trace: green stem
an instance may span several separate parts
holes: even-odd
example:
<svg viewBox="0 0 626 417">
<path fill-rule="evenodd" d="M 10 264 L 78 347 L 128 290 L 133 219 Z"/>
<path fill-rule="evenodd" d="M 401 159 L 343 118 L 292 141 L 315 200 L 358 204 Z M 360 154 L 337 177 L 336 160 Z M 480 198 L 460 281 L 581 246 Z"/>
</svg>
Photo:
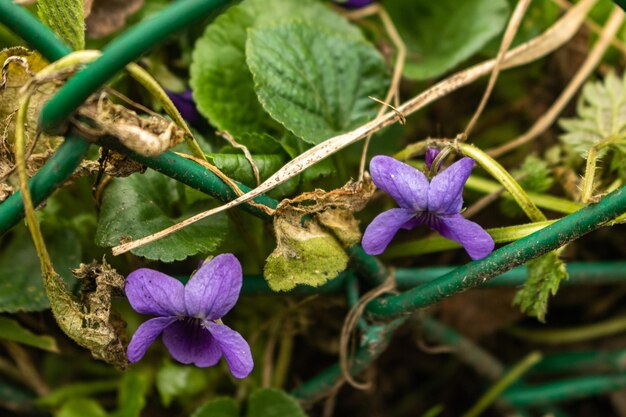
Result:
<svg viewBox="0 0 626 417">
<path fill-rule="evenodd" d="M 588 203 L 592 196 L 594 187 L 595 172 L 596 168 L 596 163 L 598 155 L 598 150 L 596 146 L 592 146 L 589 150 L 586 165 L 585 174 L 583 178 L 582 188 L 581 193 L 581 202 L 584 204 Z"/>
<path fill-rule="evenodd" d="M 463 417 L 477 417 L 487 409 L 500 395 L 503 392 L 515 382 L 534 365 L 541 360 L 541 352 L 532 352 L 512 368 L 498 381 L 478 400 L 474 406 L 463 415 Z"/>
<path fill-rule="evenodd" d="M 52 265 L 35 213 L 35 209 L 28 185 L 28 177 L 26 164 L 25 147 L 25 131 L 26 121 L 30 100 L 30 93 L 27 93 L 18 110 L 15 125 L 15 150 L 16 166 L 23 204 L 28 227 L 36 249 L 41 265 L 44 277 L 49 274 L 55 274 Z"/>
<path fill-rule="evenodd" d="M 387 249 L 381 256 L 384 259 L 393 259 L 403 257 L 415 256 L 463 247 L 460 244 L 440 236 L 432 236 L 417 240 L 396 244 Z M 496 243 L 506 243 L 514 241 L 529 235 L 555 222 L 553 219 L 548 221 L 512 226 L 488 229 L 485 231 L 493 238 Z"/>
<path fill-rule="evenodd" d="M 498 162 L 483 151 L 472 145 L 464 143 L 459 143 L 459 146 L 464 154 L 475 160 L 507 190 L 513 197 L 520 207 L 533 222 L 539 222 L 547 220 L 545 216 L 530 199 L 526 192 L 522 188 L 519 184 Z"/>
<path fill-rule="evenodd" d="M 584 205 L 576 202 L 571 201 L 561 198 L 538 193 L 528 192 L 527 195 L 530 200 L 539 207 L 553 211 L 569 214 L 573 213 L 585 206 Z M 502 186 L 496 182 L 485 179 L 475 175 L 471 175 L 466 182 L 466 189 L 488 194 L 500 191 Z M 504 193 L 504 198 L 512 198 Z"/>
<path fill-rule="evenodd" d="M 283 334 L 281 338 L 279 349 L 279 353 L 274 370 L 272 381 L 272 386 L 279 388 L 282 388 L 285 384 L 291 361 L 293 350 L 293 334 L 289 331 L 283 331 Z"/>
<path fill-rule="evenodd" d="M 463 336 L 453 329 L 436 320 L 427 314 L 421 316 L 420 325 L 420 329 L 424 336 L 428 341 L 443 345 L 451 349 L 454 355 L 470 366 L 482 376 L 491 381 L 501 378 L 504 372 L 504 367 L 500 361 L 471 340 Z"/>
<path fill-rule="evenodd" d="M 594 324 L 563 329 L 527 329 L 515 327 L 508 329 L 508 332 L 515 337 L 529 341 L 554 345 L 586 341 L 622 333 L 626 330 L 626 316 L 614 318 Z"/>
<path fill-rule="evenodd" d="M 584 205 L 589 202 L 593 194 L 595 174 L 597 162 L 599 156 L 599 152 L 604 148 L 610 145 L 616 141 L 622 139 L 622 137 L 617 135 L 611 135 L 590 147 L 588 152 L 585 173 L 583 179 L 581 195 L 581 201 Z"/>
</svg>

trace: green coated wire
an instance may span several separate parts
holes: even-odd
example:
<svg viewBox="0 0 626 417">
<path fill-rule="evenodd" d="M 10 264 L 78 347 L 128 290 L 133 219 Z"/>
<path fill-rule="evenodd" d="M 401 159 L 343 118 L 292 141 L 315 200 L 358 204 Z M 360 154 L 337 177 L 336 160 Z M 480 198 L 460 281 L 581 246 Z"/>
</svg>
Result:
<svg viewBox="0 0 626 417">
<path fill-rule="evenodd" d="M 109 137 L 100 138 L 99 144 L 123 153 L 136 161 L 189 186 L 212 196 L 222 201 L 229 201 L 237 197 L 236 193 L 215 174 L 195 162 L 168 151 L 154 157 L 148 157 L 132 152 L 120 144 L 115 138 Z M 278 201 L 263 195 L 252 200 L 256 203 L 273 209 L 277 207 Z M 269 215 L 264 211 L 252 205 L 246 204 L 241 207 L 250 213 L 262 218 L 268 219 Z M 243 193 L 249 192 L 250 188 L 242 184 L 237 184 Z"/>
<path fill-rule="evenodd" d="M 478 284 L 512 267 L 590 231 L 624 211 L 624 189 L 620 189 L 606 197 L 598 204 L 569 216 L 550 227 L 501 249 L 483 261 L 474 262 L 445 275 L 432 284 L 427 284 L 415 290 L 388 300 L 375 303 L 371 306 L 371 311 L 375 314 L 387 316 L 404 313 L 431 303 L 439 299 Z M 160 36 L 164 37 L 177 28 L 175 22 L 169 21 L 170 26 L 157 27 L 146 25 L 139 25 L 127 36 L 111 45 L 112 50 L 101 63 L 92 65 L 91 74 L 81 75 L 83 82 L 73 81 L 64 87 L 67 92 L 55 97 L 60 107 L 47 107 L 49 114 L 44 114 L 43 119 L 45 126 L 52 126 L 61 121 L 81 102 L 80 96 L 86 94 L 84 98 L 100 86 L 126 64 L 144 52 Z M 29 28 L 32 22 L 8 0 L 0 0 L 0 20 L 16 32 L 22 34 L 26 41 L 38 48 L 50 59 L 55 59 L 68 52 L 68 48 L 54 46 L 54 39 L 40 27 Z M 392 321 L 379 333 L 380 339 L 376 345 L 376 349 L 365 347 L 359 350 L 355 370 L 365 367 L 383 350 L 395 329 L 403 319 Z M 330 381 L 329 376 L 334 381 L 339 371 L 337 367 L 329 370 L 310 381 L 307 386 L 294 392 L 306 394 L 306 387 L 315 388 L 315 384 L 321 384 Z M 188 5 L 187 13 L 195 7 L 205 7 L 208 0 L 192 0 L 175 4 L 178 8 L 183 4 Z M 370 262 L 370 270 L 380 273 L 381 267 L 375 264 L 375 258 L 365 259 Z M 443 294 L 438 297 L 433 295 L 434 290 L 443 289 Z M 534 247 L 532 239 L 538 240 L 540 244 Z M 355 259 L 362 255 L 357 247 Z M 98 76 L 99 81 L 93 78 L 87 78 L 91 75 Z M 468 277 L 467 284 L 461 281 L 464 277 Z M 149 27 L 154 30 L 150 33 L 146 32 Z M 49 180 L 51 184 L 56 184 L 56 180 Z M 168 19 L 164 17 L 164 21 L 168 24 Z M 162 35 L 153 36 L 156 32 Z M 188 17 L 200 18 L 196 15 Z M 599 381 L 595 386 L 602 385 Z"/>
<path fill-rule="evenodd" d="M 471 262 L 454 270 L 431 282 L 400 294 L 372 301 L 366 310 L 372 317 L 389 318 L 409 313 L 437 302 L 452 295 L 477 286 L 502 273 L 557 248 L 594 230 L 609 221 L 626 212 L 626 185 L 605 196 L 599 203 L 591 205 L 563 218 L 551 225 L 526 237 L 498 249 L 483 259 Z"/>
<path fill-rule="evenodd" d="M 42 24 L 28 11 L 9 0 L 0 0 L 0 22 L 15 33 L 19 35 L 29 44 L 40 51 L 45 58 L 51 61 L 59 59 L 71 52 L 70 48 L 60 41 L 52 31 Z M 46 164 L 33 176 L 29 182 L 34 204 L 37 205 L 44 201 L 54 190 L 68 178 L 83 159 L 90 145 L 76 137 L 70 136 L 64 142 Z M 0 205 L 0 236 L 19 222 L 24 216 L 24 207 L 19 190 Z"/>
<path fill-rule="evenodd" d="M 556 403 L 594 396 L 626 388 L 626 373 L 609 375 L 595 375 L 561 380 L 532 386 L 520 387 L 515 387 L 508 390 L 503 394 L 502 398 L 509 403 L 515 406 L 528 407 L 532 407 L 550 405 Z"/>
<path fill-rule="evenodd" d="M 569 278 L 560 284 L 564 286 L 626 284 L 626 262 L 573 262 L 567 264 L 567 270 L 569 274 Z M 399 268 L 395 270 L 397 290 L 408 290 L 433 281 L 455 269 L 455 267 L 421 267 L 419 268 Z M 523 285 L 527 278 L 527 266 L 519 266 L 496 277 L 478 286 L 477 288 L 510 287 L 518 287 Z M 346 273 L 341 273 L 320 287 L 313 287 L 300 284 L 287 294 L 294 295 L 299 295 L 317 293 L 338 293 L 344 289 L 346 278 Z M 283 294 L 277 293 L 270 288 L 263 276 L 257 275 L 247 275 L 244 281 L 242 290 L 243 294 L 252 295 Z"/>
<path fill-rule="evenodd" d="M 29 186 L 32 196 L 34 205 L 36 206 L 43 202 L 51 193 L 71 175 L 78 166 L 87 152 L 90 144 L 75 136 L 69 136 L 35 176 L 29 180 Z M 3 234 L 21 221 L 24 217 L 24 206 L 21 194 L 18 190 L 0 205 L 0 235 Z"/>
<path fill-rule="evenodd" d="M 370 331 L 372 338 L 357 350 L 356 354 L 354 355 L 351 370 L 351 374 L 355 375 L 364 370 L 385 350 L 388 345 L 395 330 L 403 324 L 408 318 L 408 316 L 393 320 L 389 323 L 384 325 L 371 327 Z M 292 395 L 302 400 L 313 401 L 323 395 L 334 387 L 342 372 L 339 364 L 334 364 L 291 391 Z"/>
<path fill-rule="evenodd" d="M 568 352 L 564 352 L 547 355 L 532 369 L 532 373 L 543 374 L 568 373 L 581 372 L 605 372 L 609 373 L 622 372 L 626 372 L 626 349 L 614 350 Z"/>
<path fill-rule="evenodd" d="M 44 25 L 39 22 L 34 16 L 25 9 L 14 3 L 10 0 L 0 0 L 0 22 L 40 52 L 44 57 L 50 61 L 56 61 L 73 51 L 59 39 L 54 32 Z"/>
<path fill-rule="evenodd" d="M 157 15 L 143 21 L 116 38 L 104 48 L 102 56 L 73 76 L 49 101 L 42 109 L 40 116 L 40 122 L 43 129 L 50 129 L 59 125 L 79 106 L 92 94 L 100 88 L 128 64 L 138 58 L 156 44 L 162 41 L 172 34 L 204 18 L 229 3 L 229 0 L 179 0 L 171 4 Z"/>
</svg>

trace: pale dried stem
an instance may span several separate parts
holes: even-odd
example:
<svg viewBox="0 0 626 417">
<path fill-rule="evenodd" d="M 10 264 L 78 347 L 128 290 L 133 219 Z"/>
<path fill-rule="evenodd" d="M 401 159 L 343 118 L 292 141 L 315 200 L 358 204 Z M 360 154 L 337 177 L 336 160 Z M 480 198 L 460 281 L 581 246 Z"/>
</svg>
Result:
<svg viewBox="0 0 626 417">
<path fill-rule="evenodd" d="M 396 58 L 391 83 L 384 100 L 385 105 L 380 108 L 377 114 L 377 118 L 383 115 L 387 106 L 393 98 L 397 105 L 399 101 L 399 85 L 401 81 L 404 65 L 406 58 L 406 47 L 393 22 L 384 8 L 377 4 L 375 4 L 366 8 L 379 15 L 386 32 L 396 49 Z M 365 171 L 365 165 L 367 158 L 367 154 L 371 138 L 374 132 L 371 132 L 365 139 L 362 152 L 359 169 L 359 181 L 363 182 Z M 400 114 L 403 119 L 404 116 Z"/>
<path fill-rule="evenodd" d="M 471 218 L 477 214 L 500 197 L 505 190 L 503 186 L 502 188 L 496 191 L 486 195 L 481 198 L 469 207 L 462 213 L 464 217 L 468 219 Z"/>
<path fill-rule="evenodd" d="M 271 387 L 272 375 L 274 367 L 274 356 L 277 338 L 277 334 L 279 329 L 279 324 L 277 323 L 271 327 L 269 336 L 265 346 L 265 349 L 263 357 L 263 364 L 262 375 L 261 388 L 267 388 Z"/>
<path fill-rule="evenodd" d="M 535 123 L 527 132 L 502 146 L 488 150 L 487 153 L 494 158 L 509 152 L 526 143 L 531 141 L 546 131 L 554 122 L 559 115 L 571 100 L 586 80 L 598 65 L 607 49 L 610 45 L 611 41 L 619 29 L 624 19 L 624 12 L 616 5 L 598 40 L 589 54 L 573 78 L 558 98 L 544 115 L 539 118 Z"/>
<path fill-rule="evenodd" d="M 26 351 L 18 344 L 10 341 L 5 341 L 4 345 L 8 352 L 15 362 L 24 379 L 33 390 L 40 396 L 44 396 L 48 394 L 50 390 L 39 374 L 30 357 Z"/>
<path fill-rule="evenodd" d="M 489 79 L 488 84 L 480 102 L 465 130 L 464 134 L 461 136 L 461 140 L 467 140 L 486 106 L 494 87 L 501 69 L 501 66 L 507 52 L 511 45 L 514 38 L 518 31 L 519 27 L 531 0 L 519 0 L 514 10 L 504 33 L 494 66 Z"/>
<path fill-rule="evenodd" d="M 256 180 L 257 186 L 261 184 L 261 180 L 259 170 L 254 161 L 250 152 L 247 147 L 236 142 L 236 141 L 229 133 L 225 131 L 216 132 L 227 141 L 234 147 L 243 151 L 245 157 L 248 161 L 250 165 Z"/>
<path fill-rule="evenodd" d="M 600 34 L 602 31 L 602 27 L 597 24 L 591 19 L 586 19 L 584 23 L 586 27 L 587 27 L 596 34 Z M 626 45 L 617 38 L 615 37 L 611 39 L 611 46 L 612 46 L 619 50 L 626 56 Z M 569 1 L 565 0 L 551 0 L 556 4 L 563 10 L 569 10 L 573 5 Z"/>
<path fill-rule="evenodd" d="M 385 293 L 390 292 L 395 290 L 395 272 L 392 270 L 385 281 L 379 286 L 364 294 L 350 310 L 344 321 L 340 335 L 339 348 L 339 362 L 342 373 L 342 378 L 353 387 L 364 391 L 372 386 L 370 382 L 359 382 L 354 379 L 351 371 L 352 365 L 352 361 L 350 357 L 350 342 L 354 331 L 358 322 L 362 316 L 368 303 Z"/>
<path fill-rule="evenodd" d="M 315 164 L 347 146 L 360 140 L 400 120 L 398 113 L 389 112 L 352 131 L 330 138 L 301 154 L 286 164 L 258 187 L 226 204 L 211 210 L 200 213 L 181 222 L 149 236 L 114 247 L 112 251 L 115 256 L 162 238 L 202 219 L 245 203 L 269 191 Z M 532 62 L 548 54 L 569 41 L 578 30 L 596 0 L 583 0 L 573 7 L 560 19 L 543 34 L 507 52 L 502 65 L 502 70 Z M 459 72 L 443 80 L 400 106 L 397 110 L 404 115 L 409 115 L 421 109 L 427 105 L 490 73 L 495 65 L 495 58 Z"/>
</svg>

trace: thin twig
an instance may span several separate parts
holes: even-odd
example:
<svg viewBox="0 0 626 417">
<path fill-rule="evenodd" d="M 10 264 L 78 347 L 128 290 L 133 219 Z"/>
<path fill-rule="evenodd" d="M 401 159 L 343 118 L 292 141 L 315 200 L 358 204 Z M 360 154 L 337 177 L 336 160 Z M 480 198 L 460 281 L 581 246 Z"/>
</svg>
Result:
<svg viewBox="0 0 626 417">
<path fill-rule="evenodd" d="M 389 102 L 395 98 L 395 103 L 399 102 L 399 87 L 406 58 L 406 47 L 393 22 L 384 8 L 377 4 L 365 8 L 378 14 L 388 35 L 396 49 L 396 57 L 392 79 L 390 86 L 383 102 L 383 106 L 379 110 L 377 114 L 377 118 L 383 115 Z M 365 168 L 365 164 L 370 141 L 374 132 L 371 132 L 365 139 L 362 152 L 359 169 L 359 181 L 362 182 L 364 178 Z M 404 115 L 396 109 L 392 107 L 398 114 L 401 121 L 405 120 Z"/>
<path fill-rule="evenodd" d="M 600 62 L 604 54 L 610 45 L 611 41 L 619 29 L 624 19 L 624 12 L 616 5 L 604 28 L 599 39 L 573 78 L 547 112 L 537 120 L 533 126 L 524 134 L 501 146 L 487 151 L 489 155 L 495 158 L 507 153 L 528 142 L 533 140 L 543 133 L 553 124 L 556 119 Z"/>
<path fill-rule="evenodd" d="M 3 344 L 15 362 L 24 379 L 28 384 L 40 397 L 48 394 L 50 390 L 39 374 L 36 368 L 33 364 L 29 355 L 21 346 L 16 343 L 8 341 L 5 341 Z"/>
<path fill-rule="evenodd" d="M 477 201 L 465 210 L 462 214 L 467 219 L 471 218 L 477 214 L 486 207 L 498 199 L 498 198 L 507 190 L 503 187 L 498 190 L 484 196 Z"/>
<path fill-rule="evenodd" d="M 597 34 L 601 34 L 603 28 L 594 22 L 591 18 L 587 18 L 584 23 L 590 30 Z M 611 45 L 622 52 L 626 56 L 626 45 L 617 38 L 613 37 L 611 40 Z M 551 0 L 556 4 L 563 10 L 569 10 L 573 5 L 569 1 L 565 0 Z"/>
<path fill-rule="evenodd" d="M 489 99 L 494 87 L 501 69 L 502 64 L 506 53 L 510 47 L 514 38 L 518 31 L 519 27 L 531 0 L 519 0 L 514 10 L 506 28 L 489 81 L 480 103 L 461 137 L 461 140 L 466 140 L 475 126 Z"/>
<path fill-rule="evenodd" d="M 226 140 L 234 147 L 243 151 L 245 157 L 248 161 L 254 174 L 256 180 L 257 186 L 261 184 L 261 180 L 259 170 L 257 166 L 254 161 L 250 152 L 246 146 L 238 143 L 236 141 L 227 131 L 221 131 L 216 133 Z"/>
<path fill-rule="evenodd" d="M 349 132 L 333 137 L 306 151 L 286 164 L 258 187 L 243 195 L 217 208 L 200 213 L 154 234 L 112 248 L 113 255 L 118 255 L 162 238 L 202 219 L 245 203 L 271 190 L 315 164 L 342 149 L 400 120 L 398 114 L 389 112 Z M 545 32 L 539 36 L 507 52 L 501 69 L 506 69 L 522 65 L 539 59 L 567 42 L 578 30 L 596 0 L 582 0 Z M 401 105 L 397 111 L 408 116 L 437 100 L 491 72 L 496 64 L 493 59 L 454 74 Z"/>
<path fill-rule="evenodd" d="M 386 280 L 379 286 L 371 290 L 362 296 L 358 301 L 351 309 L 345 319 L 341 330 L 339 346 L 339 361 L 342 372 L 343 379 L 355 388 L 362 390 L 369 389 L 371 385 L 370 381 L 365 383 L 356 381 L 353 376 L 351 371 L 352 365 L 352 361 L 349 354 L 349 346 L 353 332 L 358 322 L 362 316 L 368 303 L 383 294 L 395 290 L 395 273 L 391 271 Z"/>
</svg>

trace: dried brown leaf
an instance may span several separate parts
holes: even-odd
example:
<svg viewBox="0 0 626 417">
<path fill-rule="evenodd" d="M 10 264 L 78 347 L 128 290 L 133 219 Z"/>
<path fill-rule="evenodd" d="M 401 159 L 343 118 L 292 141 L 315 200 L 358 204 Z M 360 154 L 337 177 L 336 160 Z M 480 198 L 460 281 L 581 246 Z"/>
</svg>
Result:
<svg viewBox="0 0 626 417">
<path fill-rule="evenodd" d="M 143 6 L 144 0 L 85 0 L 86 34 L 88 38 L 96 39 L 104 37 L 124 27 L 129 16 L 140 9 Z"/>
</svg>

